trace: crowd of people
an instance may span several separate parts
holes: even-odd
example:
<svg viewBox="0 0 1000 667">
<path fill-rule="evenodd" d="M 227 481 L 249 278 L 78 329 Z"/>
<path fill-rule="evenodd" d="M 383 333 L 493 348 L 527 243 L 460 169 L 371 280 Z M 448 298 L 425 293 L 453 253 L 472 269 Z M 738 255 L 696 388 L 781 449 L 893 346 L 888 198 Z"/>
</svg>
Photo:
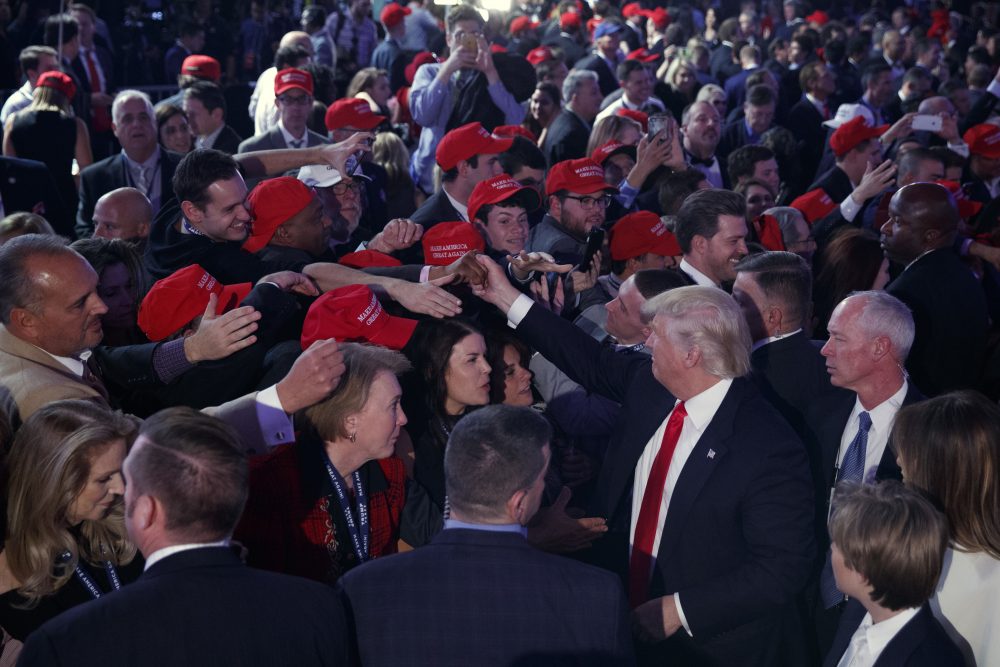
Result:
<svg viewBox="0 0 1000 667">
<path fill-rule="evenodd" d="M 4 455 L 0 607 L 1 665 L 397 665 L 992 666 L 1000 656 L 1000 341 L 1000 4 L 940 0 L 842 4 L 791 0 L 515 2 L 509 11 L 397 2 L 183 3 L 177 8 L 17 2 L 13 12 L 0 0 L 0 84 L 10 90 L 0 112 L 0 442 Z"/>
</svg>

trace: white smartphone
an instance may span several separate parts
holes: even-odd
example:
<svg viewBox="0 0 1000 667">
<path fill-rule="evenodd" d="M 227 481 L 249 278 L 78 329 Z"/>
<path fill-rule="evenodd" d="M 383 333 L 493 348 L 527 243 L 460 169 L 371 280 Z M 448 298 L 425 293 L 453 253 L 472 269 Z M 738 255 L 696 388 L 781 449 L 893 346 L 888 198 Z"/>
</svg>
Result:
<svg viewBox="0 0 1000 667">
<path fill-rule="evenodd" d="M 922 131 L 939 132 L 942 128 L 942 119 L 940 116 L 928 114 L 918 114 L 913 118 L 912 127 L 913 130 Z"/>
</svg>

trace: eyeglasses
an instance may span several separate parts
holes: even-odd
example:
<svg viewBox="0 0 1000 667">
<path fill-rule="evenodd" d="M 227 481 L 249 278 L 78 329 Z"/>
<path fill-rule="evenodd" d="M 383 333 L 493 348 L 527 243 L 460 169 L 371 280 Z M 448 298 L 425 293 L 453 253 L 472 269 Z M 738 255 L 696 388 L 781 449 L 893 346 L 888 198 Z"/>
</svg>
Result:
<svg viewBox="0 0 1000 667">
<path fill-rule="evenodd" d="M 349 190 L 354 193 L 358 193 L 360 190 L 360 185 L 353 181 L 342 181 L 332 186 L 332 189 L 335 195 L 340 196 L 346 194 Z"/>
<path fill-rule="evenodd" d="M 283 95 L 277 98 L 284 104 L 289 105 L 304 106 L 312 104 L 312 97 L 308 95 L 291 96 L 287 95 Z"/>
<path fill-rule="evenodd" d="M 586 196 L 580 197 L 569 195 L 565 195 L 565 199 L 571 199 L 577 201 L 583 209 L 588 210 L 598 208 L 607 209 L 613 198 L 609 195 L 605 195 L 598 197 L 594 197 Z"/>
</svg>

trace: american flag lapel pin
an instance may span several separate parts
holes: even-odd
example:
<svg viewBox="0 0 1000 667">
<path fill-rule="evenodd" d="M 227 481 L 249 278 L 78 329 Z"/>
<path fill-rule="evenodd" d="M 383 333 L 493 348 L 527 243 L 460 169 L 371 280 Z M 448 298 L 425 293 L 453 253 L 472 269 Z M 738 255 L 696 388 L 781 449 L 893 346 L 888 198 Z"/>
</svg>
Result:
<svg viewBox="0 0 1000 667">
<path fill-rule="evenodd" d="M 715 453 L 714 449 L 709 449 L 707 456 L 710 459 L 714 459 L 716 453 Z"/>
</svg>

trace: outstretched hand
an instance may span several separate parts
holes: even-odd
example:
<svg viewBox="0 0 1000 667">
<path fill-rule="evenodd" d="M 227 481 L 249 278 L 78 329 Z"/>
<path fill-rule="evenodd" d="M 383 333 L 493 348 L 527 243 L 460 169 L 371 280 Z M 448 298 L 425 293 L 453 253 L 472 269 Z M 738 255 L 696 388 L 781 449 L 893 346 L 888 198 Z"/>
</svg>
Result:
<svg viewBox="0 0 1000 667">
<path fill-rule="evenodd" d="M 607 532 L 606 519 L 598 517 L 574 518 L 565 510 L 572 494 L 568 487 L 563 487 L 556 501 L 549 507 L 540 509 L 528 525 L 528 540 L 535 546 L 548 552 L 564 553 L 576 551 L 589 547 L 595 540 Z"/>
<path fill-rule="evenodd" d="M 218 304 L 218 295 L 211 294 L 197 331 L 184 340 L 184 351 L 187 359 L 191 364 L 222 359 L 255 343 L 258 338 L 252 333 L 258 329 L 257 322 L 262 315 L 251 306 L 240 307 L 221 315 L 215 315 Z"/>
</svg>

